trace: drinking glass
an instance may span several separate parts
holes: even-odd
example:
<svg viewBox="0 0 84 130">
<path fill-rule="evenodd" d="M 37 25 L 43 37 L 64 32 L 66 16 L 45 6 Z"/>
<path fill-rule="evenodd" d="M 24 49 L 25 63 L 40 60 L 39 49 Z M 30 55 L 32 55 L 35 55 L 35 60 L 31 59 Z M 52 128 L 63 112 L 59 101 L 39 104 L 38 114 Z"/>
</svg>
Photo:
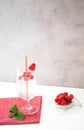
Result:
<svg viewBox="0 0 84 130">
<path fill-rule="evenodd" d="M 20 72 L 20 70 L 17 70 L 17 74 L 16 79 L 17 86 L 19 95 L 25 102 L 26 100 L 26 105 L 21 107 L 20 111 L 21 110 L 23 112 L 25 113 L 23 114 L 32 115 L 38 112 L 38 107 L 33 105 L 32 106 L 30 100 L 34 98 L 35 94 L 36 80 L 35 75 L 34 77 L 33 73 L 29 72 Z"/>
</svg>

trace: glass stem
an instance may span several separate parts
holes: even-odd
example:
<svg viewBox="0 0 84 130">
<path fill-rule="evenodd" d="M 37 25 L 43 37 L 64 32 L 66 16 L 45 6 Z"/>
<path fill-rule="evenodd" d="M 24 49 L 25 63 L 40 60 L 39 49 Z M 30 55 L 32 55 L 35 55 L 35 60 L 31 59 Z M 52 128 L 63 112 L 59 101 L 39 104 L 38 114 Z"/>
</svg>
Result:
<svg viewBox="0 0 84 130">
<path fill-rule="evenodd" d="M 32 108 L 32 107 L 29 100 L 28 99 L 28 79 L 26 82 L 26 100 L 28 103 L 27 110 L 31 110 Z"/>
<path fill-rule="evenodd" d="M 28 102 L 28 79 L 26 82 L 26 99 Z"/>
</svg>

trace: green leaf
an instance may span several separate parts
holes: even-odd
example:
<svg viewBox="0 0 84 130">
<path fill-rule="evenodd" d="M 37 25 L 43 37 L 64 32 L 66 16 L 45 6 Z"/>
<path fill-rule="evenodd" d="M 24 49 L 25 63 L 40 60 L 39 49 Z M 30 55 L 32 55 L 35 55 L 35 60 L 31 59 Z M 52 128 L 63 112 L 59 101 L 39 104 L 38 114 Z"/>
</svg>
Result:
<svg viewBox="0 0 84 130">
<path fill-rule="evenodd" d="M 11 113 L 10 115 L 9 113 L 9 118 L 17 117 L 15 118 L 18 120 L 23 120 L 24 118 L 24 114 L 18 110 L 17 106 L 15 105 L 14 105 L 10 107 L 9 110 Z"/>
<path fill-rule="evenodd" d="M 8 117 L 12 118 L 16 115 L 13 113 L 12 113 L 8 115 L 10 116 Z"/>
<path fill-rule="evenodd" d="M 24 120 L 24 114 L 22 112 L 18 112 L 16 116 L 15 114 L 17 120 Z"/>
<path fill-rule="evenodd" d="M 18 112 L 18 109 L 16 105 L 12 106 L 9 108 L 10 112 L 14 113 L 15 114 L 19 113 Z"/>
</svg>

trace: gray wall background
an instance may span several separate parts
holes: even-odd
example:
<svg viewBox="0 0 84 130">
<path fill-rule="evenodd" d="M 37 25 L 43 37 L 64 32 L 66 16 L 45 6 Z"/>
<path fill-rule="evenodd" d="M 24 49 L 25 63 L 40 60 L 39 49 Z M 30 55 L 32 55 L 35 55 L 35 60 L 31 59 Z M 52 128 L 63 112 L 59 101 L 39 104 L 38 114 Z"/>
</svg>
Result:
<svg viewBox="0 0 84 130">
<path fill-rule="evenodd" d="M 8 81 L 15 82 L 16 76 L 16 69 L 18 68 L 22 68 L 23 65 L 24 67 L 24 55 L 28 55 L 29 64 L 30 64 L 35 61 L 37 66 L 36 71 L 37 83 L 41 84 L 52 85 L 62 86 L 75 87 L 83 87 L 84 89 L 84 0 L 0 0 L 0 81 Z"/>
</svg>

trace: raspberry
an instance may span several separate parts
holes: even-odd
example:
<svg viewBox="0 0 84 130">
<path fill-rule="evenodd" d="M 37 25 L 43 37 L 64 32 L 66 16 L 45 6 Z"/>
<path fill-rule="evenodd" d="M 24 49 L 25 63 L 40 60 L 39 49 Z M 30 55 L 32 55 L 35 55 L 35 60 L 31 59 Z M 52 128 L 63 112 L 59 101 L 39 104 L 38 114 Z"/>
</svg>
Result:
<svg viewBox="0 0 84 130">
<path fill-rule="evenodd" d="M 67 96 L 69 94 L 66 92 L 64 92 L 64 96 Z"/>
<path fill-rule="evenodd" d="M 57 97 L 57 98 L 61 100 L 64 98 L 63 94 L 62 94 Z"/>
<path fill-rule="evenodd" d="M 68 93 L 66 92 L 62 93 L 61 93 L 56 96 L 55 101 L 57 103 L 60 105 L 64 105 L 69 104 L 71 103 L 73 98 L 74 98 L 73 94 L 68 95 Z"/>
<path fill-rule="evenodd" d="M 59 99 L 57 98 L 55 98 L 55 102 L 58 102 Z"/>
<path fill-rule="evenodd" d="M 61 102 L 59 99 L 57 102 L 60 106 Z"/>
<path fill-rule="evenodd" d="M 74 98 L 73 94 L 70 94 L 69 96 L 71 100 Z"/>
<path fill-rule="evenodd" d="M 33 63 L 29 66 L 29 70 L 34 71 L 36 67 L 36 65 L 37 64 Z"/>
<path fill-rule="evenodd" d="M 67 96 L 65 96 L 65 100 L 68 101 L 70 100 L 70 98 L 67 94 Z"/>
<path fill-rule="evenodd" d="M 66 105 L 67 104 L 65 100 L 64 99 L 61 101 L 61 105 Z"/>
<path fill-rule="evenodd" d="M 67 105 L 71 103 L 72 101 L 73 100 L 69 100 L 68 102 L 67 100 Z"/>
</svg>

